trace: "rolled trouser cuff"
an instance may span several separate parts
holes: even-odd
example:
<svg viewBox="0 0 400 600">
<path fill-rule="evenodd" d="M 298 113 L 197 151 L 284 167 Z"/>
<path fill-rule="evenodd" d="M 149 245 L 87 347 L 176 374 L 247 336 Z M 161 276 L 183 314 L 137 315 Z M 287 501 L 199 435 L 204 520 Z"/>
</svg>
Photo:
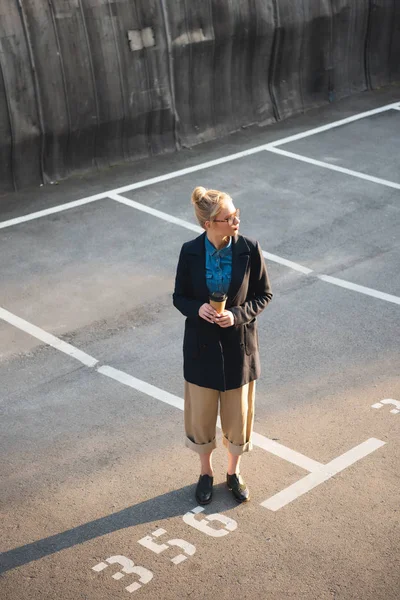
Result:
<svg viewBox="0 0 400 600">
<path fill-rule="evenodd" d="M 232 455 L 239 456 L 243 454 L 244 453 L 249 452 L 251 451 L 253 447 L 252 445 L 252 441 L 250 440 L 243 445 L 236 445 L 231 442 L 224 436 L 223 439 L 223 444 L 228 450 Z"/>
<path fill-rule="evenodd" d="M 216 447 L 216 439 L 215 439 L 208 443 L 201 444 L 197 444 L 190 439 L 191 438 L 186 437 L 185 440 L 185 446 L 190 449 L 199 454 L 207 454 L 212 452 Z"/>
</svg>

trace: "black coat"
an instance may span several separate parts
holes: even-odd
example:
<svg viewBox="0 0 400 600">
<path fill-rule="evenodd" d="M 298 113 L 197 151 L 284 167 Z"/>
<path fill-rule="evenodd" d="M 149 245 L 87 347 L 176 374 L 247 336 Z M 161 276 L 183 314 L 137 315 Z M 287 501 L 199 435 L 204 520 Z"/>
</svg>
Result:
<svg viewBox="0 0 400 600">
<path fill-rule="evenodd" d="M 259 243 L 241 235 L 232 238 L 232 276 L 226 306 L 235 316 L 235 325 L 226 328 L 222 328 L 199 317 L 198 312 L 201 305 L 209 300 L 209 293 L 206 282 L 205 271 L 205 232 L 193 240 L 183 244 L 178 262 L 173 299 L 174 306 L 186 316 L 183 350 L 184 358 L 184 378 L 189 382 L 205 387 L 223 391 L 237 388 L 260 377 L 260 366 L 256 317 L 263 311 L 272 297 L 266 266 Z"/>
</svg>

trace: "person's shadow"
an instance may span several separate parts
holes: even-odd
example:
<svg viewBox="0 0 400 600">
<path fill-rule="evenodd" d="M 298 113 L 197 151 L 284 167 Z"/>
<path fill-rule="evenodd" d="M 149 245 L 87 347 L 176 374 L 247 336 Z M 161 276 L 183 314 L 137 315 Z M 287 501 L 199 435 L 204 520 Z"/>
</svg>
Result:
<svg viewBox="0 0 400 600">
<path fill-rule="evenodd" d="M 195 485 L 191 485 L 167 493 L 132 506 L 112 514 L 74 528 L 0 554 L 0 573 L 4 572 L 90 540 L 132 526 L 182 515 L 191 510 L 197 505 L 194 495 Z M 229 510 L 237 505 L 231 494 L 227 489 L 225 484 L 221 483 L 214 486 L 214 494 L 212 503 L 205 507 L 206 514 L 215 513 Z"/>
</svg>

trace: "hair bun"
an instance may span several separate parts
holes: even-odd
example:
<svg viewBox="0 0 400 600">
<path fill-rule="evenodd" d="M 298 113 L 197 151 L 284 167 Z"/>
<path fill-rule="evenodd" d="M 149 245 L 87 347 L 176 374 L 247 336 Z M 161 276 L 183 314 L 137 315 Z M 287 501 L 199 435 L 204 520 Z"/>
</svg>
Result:
<svg viewBox="0 0 400 600">
<path fill-rule="evenodd" d="M 203 197 L 206 193 L 207 192 L 206 188 L 205 188 L 201 186 L 198 186 L 193 190 L 191 198 L 192 203 L 196 205 L 197 204 L 201 201 Z"/>
</svg>

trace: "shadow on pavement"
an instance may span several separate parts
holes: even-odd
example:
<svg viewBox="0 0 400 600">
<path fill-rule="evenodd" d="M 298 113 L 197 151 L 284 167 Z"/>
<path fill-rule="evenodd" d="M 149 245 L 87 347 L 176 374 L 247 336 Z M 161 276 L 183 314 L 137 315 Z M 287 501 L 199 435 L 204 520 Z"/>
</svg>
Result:
<svg viewBox="0 0 400 600">
<path fill-rule="evenodd" d="M 0 574 L 7 571 L 66 549 L 104 535 L 133 526 L 183 515 L 197 505 L 194 495 L 195 485 L 189 485 L 151 499 L 109 515 L 74 528 L 0 554 Z M 214 498 L 212 503 L 205 508 L 206 514 L 230 510 L 237 505 L 225 485 L 221 483 L 214 486 Z"/>
</svg>

